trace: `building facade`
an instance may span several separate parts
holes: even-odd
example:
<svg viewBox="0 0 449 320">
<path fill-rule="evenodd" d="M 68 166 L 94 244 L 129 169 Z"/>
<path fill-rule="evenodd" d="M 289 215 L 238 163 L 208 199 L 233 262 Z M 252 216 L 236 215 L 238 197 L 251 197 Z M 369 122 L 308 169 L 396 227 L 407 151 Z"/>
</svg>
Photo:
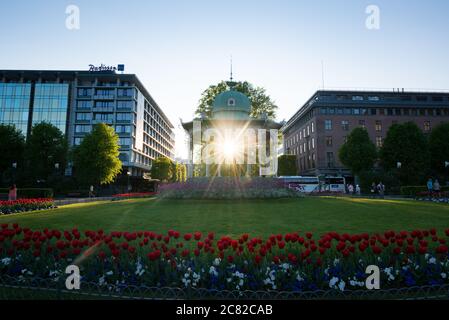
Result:
<svg viewBox="0 0 449 320">
<path fill-rule="evenodd" d="M 25 136 L 29 135 L 33 125 L 43 121 L 49 122 L 56 126 L 67 136 L 70 146 L 79 145 L 85 135 L 91 131 L 94 124 L 99 123 L 106 123 L 114 128 L 120 139 L 120 158 L 125 169 L 135 176 L 140 176 L 149 171 L 153 160 L 162 155 L 174 160 L 174 141 L 173 125 L 145 88 L 135 74 L 119 74 L 112 70 L 104 71 L 52 71 L 0 70 L 0 123 L 7 124 L 13 124 L 22 131 Z"/>
<path fill-rule="evenodd" d="M 377 147 L 381 147 L 390 126 L 395 123 L 414 122 L 426 133 L 430 133 L 432 128 L 443 122 L 449 122 L 449 93 L 432 92 L 380 91 L 327 91 L 323 90 L 315 93 L 284 126 L 281 130 L 284 136 L 284 153 L 296 156 L 297 160 L 298 174 L 318 176 L 351 176 L 350 171 L 342 165 L 338 157 L 338 151 L 352 130 L 357 127 L 362 127 L 366 128 L 371 139 Z"/>
</svg>

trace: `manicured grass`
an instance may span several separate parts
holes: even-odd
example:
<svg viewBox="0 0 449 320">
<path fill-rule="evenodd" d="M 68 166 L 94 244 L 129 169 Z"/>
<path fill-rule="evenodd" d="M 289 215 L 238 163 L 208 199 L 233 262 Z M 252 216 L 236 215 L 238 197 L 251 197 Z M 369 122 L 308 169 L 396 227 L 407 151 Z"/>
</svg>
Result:
<svg viewBox="0 0 449 320">
<path fill-rule="evenodd" d="M 383 200 L 340 198 L 323 198 L 307 197 L 299 199 L 226 201 L 198 200 L 170 200 L 144 199 L 115 202 L 99 202 L 66 206 L 53 210 L 19 214 L 0 217 L 0 223 L 18 223 L 23 227 L 38 229 L 48 228 L 69 229 L 77 227 L 81 230 L 102 228 L 106 231 L 128 231 L 147 230 L 164 233 L 170 229 L 178 230 L 182 233 L 198 231 L 205 232 L 212 231 L 219 235 L 228 235 L 233 236 L 248 233 L 253 236 L 266 236 L 271 234 L 298 231 L 311 231 L 319 234 L 330 231 L 347 232 L 382 232 L 388 230 L 409 230 L 417 228 L 436 228 L 442 230 L 449 227 L 449 205 L 402 200 Z"/>
</svg>

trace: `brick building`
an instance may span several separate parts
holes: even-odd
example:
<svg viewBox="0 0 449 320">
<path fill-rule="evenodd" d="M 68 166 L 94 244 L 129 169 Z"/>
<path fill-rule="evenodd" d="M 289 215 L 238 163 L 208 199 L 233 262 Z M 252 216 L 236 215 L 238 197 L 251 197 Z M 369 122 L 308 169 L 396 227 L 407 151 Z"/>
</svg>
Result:
<svg viewBox="0 0 449 320">
<path fill-rule="evenodd" d="M 338 156 L 338 150 L 352 130 L 357 127 L 365 127 L 368 131 L 371 139 L 380 148 L 390 126 L 395 123 L 414 122 L 426 133 L 430 133 L 432 128 L 443 122 L 449 122 L 449 93 L 437 92 L 407 92 L 403 90 L 391 91 L 343 91 L 319 90 L 311 97 L 281 129 L 284 136 L 284 150 L 286 154 L 296 155 L 299 175 L 328 176 L 350 176 L 350 172 L 340 162 Z"/>
</svg>

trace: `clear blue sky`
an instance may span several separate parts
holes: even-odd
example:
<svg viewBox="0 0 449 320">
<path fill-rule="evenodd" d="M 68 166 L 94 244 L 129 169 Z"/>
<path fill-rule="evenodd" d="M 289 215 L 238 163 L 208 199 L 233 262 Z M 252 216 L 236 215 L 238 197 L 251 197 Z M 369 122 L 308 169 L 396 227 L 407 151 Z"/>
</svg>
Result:
<svg viewBox="0 0 449 320">
<path fill-rule="evenodd" d="M 191 120 L 201 92 L 209 85 L 229 77 L 229 60 L 232 53 L 236 80 L 248 80 L 257 86 L 263 86 L 279 106 L 278 120 L 287 119 L 321 86 L 321 60 L 325 61 L 325 87 L 405 88 L 449 89 L 449 0 L 313 0 L 301 1 L 231 0 L 225 1 L 203 0 L 119 0 L 21 0 L 7 1 L 0 1 L 0 69 L 86 69 L 89 63 L 114 65 L 124 63 L 128 73 L 136 73 L 177 128 L 181 117 L 184 121 Z M 65 27 L 65 9 L 70 3 L 80 7 L 81 29 L 72 32 Z M 380 30 L 369 30 L 365 27 L 366 7 L 372 4 L 380 7 Z M 184 154 L 182 131 L 177 129 L 179 154 Z"/>
</svg>

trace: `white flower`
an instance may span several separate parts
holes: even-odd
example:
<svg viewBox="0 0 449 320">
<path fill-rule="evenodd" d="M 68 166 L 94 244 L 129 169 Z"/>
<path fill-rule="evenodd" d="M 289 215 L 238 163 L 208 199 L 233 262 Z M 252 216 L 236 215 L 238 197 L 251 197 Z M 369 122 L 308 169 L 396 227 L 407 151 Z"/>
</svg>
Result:
<svg viewBox="0 0 449 320">
<path fill-rule="evenodd" d="M 338 286 L 341 291 L 344 291 L 345 286 L 345 282 L 342 280 L 339 284 Z"/>
<path fill-rule="evenodd" d="M 221 259 L 219 258 L 215 258 L 214 262 L 212 263 L 216 266 L 219 266 L 221 261 Z"/>
<path fill-rule="evenodd" d="M 6 266 L 10 264 L 11 260 L 12 259 L 7 257 L 1 260 L 1 262 Z"/>
<path fill-rule="evenodd" d="M 242 287 L 244 283 L 243 279 L 242 278 L 239 282 L 239 286 Z"/>
<path fill-rule="evenodd" d="M 110 276 L 113 275 L 113 271 L 108 271 L 110 272 L 106 272 L 106 275 Z"/>
<path fill-rule="evenodd" d="M 335 284 L 340 280 L 336 277 L 333 277 L 329 282 L 329 287 L 331 288 L 335 288 Z"/>
<path fill-rule="evenodd" d="M 335 258 L 333 264 L 334 262 L 334 266 L 335 266 L 341 261 L 339 259 Z"/>
<path fill-rule="evenodd" d="M 441 277 L 444 279 L 446 279 L 447 276 L 446 273 L 441 273 Z"/>
<path fill-rule="evenodd" d="M 430 264 L 436 264 L 436 259 L 433 257 L 429 259 L 428 262 Z"/>
</svg>

